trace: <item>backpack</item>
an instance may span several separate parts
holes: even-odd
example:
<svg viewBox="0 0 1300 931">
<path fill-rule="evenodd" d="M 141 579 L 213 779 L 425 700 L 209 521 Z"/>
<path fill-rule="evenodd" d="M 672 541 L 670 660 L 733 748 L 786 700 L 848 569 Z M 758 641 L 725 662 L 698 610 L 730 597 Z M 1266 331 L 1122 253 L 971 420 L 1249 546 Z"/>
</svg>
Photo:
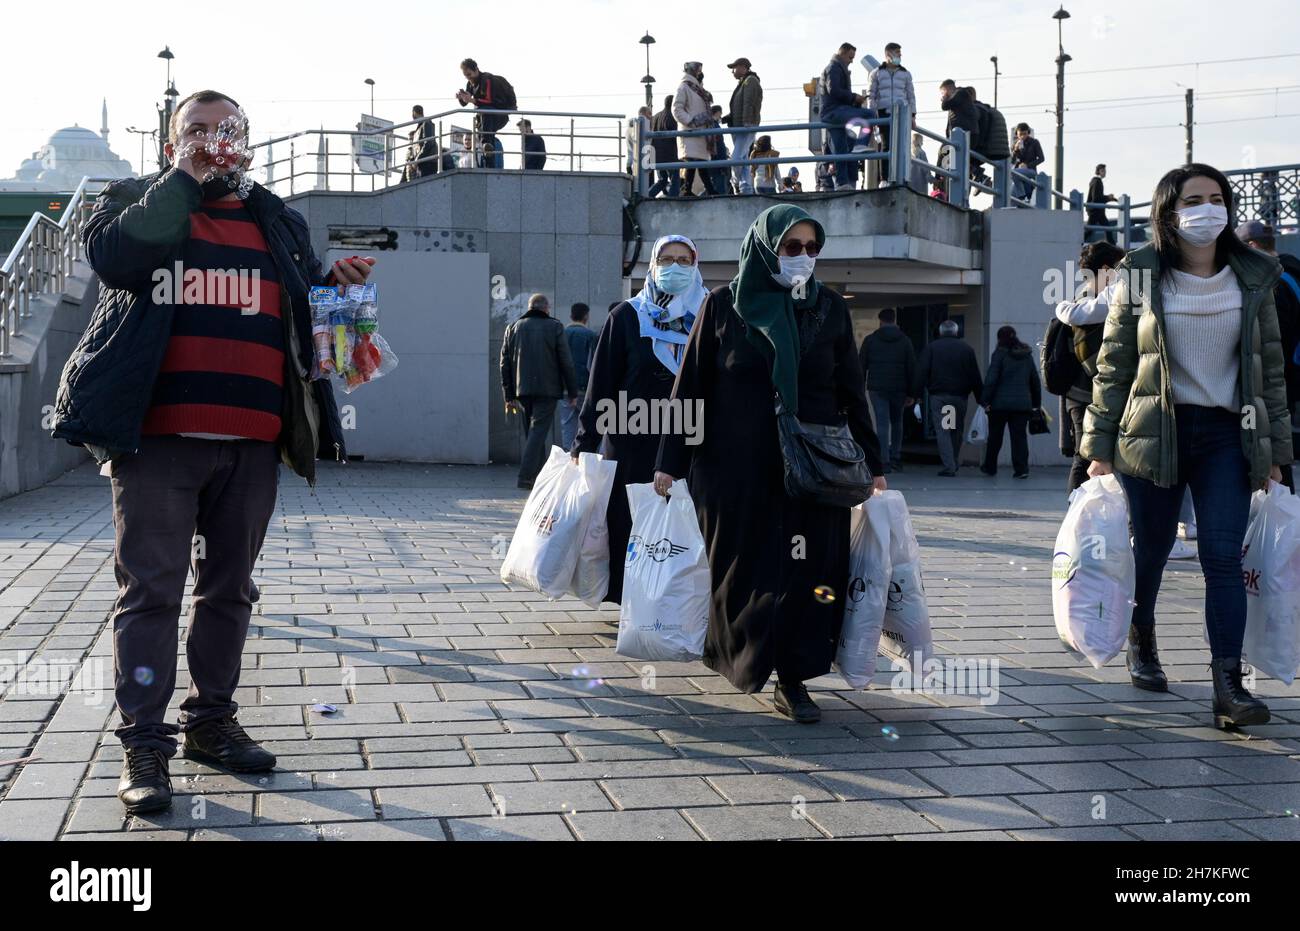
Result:
<svg viewBox="0 0 1300 931">
<path fill-rule="evenodd" d="M 497 98 L 494 109 L 509 110 L 516 110 L 518 105 L 515 90 L 508 80 L 499 74 L 495 74 L 491 76 L 494 87 L 494 92 Z"/>
<path fill-rule="evenodd" d="M 1076 355 L 1073 328 L 1063 324 L 1054 317 L 1049 323 L 1044 338 L 1040 361 L 1042 380 L 1048 391 L 1059 396 L 1065 395 L 1080 380 L 1084 369 Z"/>
<path fill-rule="evenodd" d="M 1075 356 L 1081 366 L 1082 370 L 1090 379 L 1095 377 L 1097 372 L 1096 361 L 1103 340 L 1104 330 L 1104 324 L 1099 323 L 1089 325 L 1070 327 L 1073 331 L 1073 348 Z"/>
<path fill-rule="evenodd" d="M 981 155 L 995 161 L 1010 158 L 1011 152 L 1006 120 L 1001 111 L 982 102 L 977 102 L 980 112 L 980 144 L 983 148 L 978 149 Z"/>
</svg>

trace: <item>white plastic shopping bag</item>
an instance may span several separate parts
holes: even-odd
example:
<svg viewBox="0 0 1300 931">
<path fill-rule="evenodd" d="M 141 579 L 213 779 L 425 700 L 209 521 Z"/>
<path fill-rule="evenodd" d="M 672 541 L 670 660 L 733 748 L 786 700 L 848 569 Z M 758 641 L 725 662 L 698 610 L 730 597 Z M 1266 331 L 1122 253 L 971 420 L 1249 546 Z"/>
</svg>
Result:
<svg viewBox="0 0 1300 931">
<path fill-rule="evenodd" d="M 1056 539 L 1052 563 L 1053 612 L 1058 635 L 1066 647 L 1081 654 L 1097 669 L 1123 650 L 1131 623 L 1135 585 L 1135 565 L 1129 537 L 1129 520 L 1127 502 L 1117 475 L 1109 474 L 1089 479 L 1071 495 L 1069 508 Z"/>
<path fill-rule="evenodd" d="M 920 671 L 920 665 L 932 652 L 932 631 L 922 579 L 919 547 L 904 497 L 901 492 L 890 490 L 868 498 L 868 503 L 877 499 L 888 517 L 890 562 L 890 580 L 879 651 L 883 655 L 914 673 Z"/>
<path fill-rule="evenodd" d="M 608 502 L 614 483 L 617 463 L 598 454 L 584 452 L 579 455 L 579 469 L 584 475 L 590 490 L 591 502 L 570 589 L 571 593 L 594 609 L 598 608 L 607 593 L 609 584 L 609 541 L 606 517 Z"/>
<path fill-rule="evenodd" d="M 970 425 L 966 433 L 965 442 L 972 445 L 981 445 L 988 441 L 989 425 L 987 413 L 982 406 L 977 406 Z"/>
<path fill-rule="evenodd" d="M 677 661 L 698 660 L 702 655 L 709 617 L 711 590 L 709 568 L 698 520 L 685 480 L 680 479 L 673 483 L 667 501 L 655 492 L 652 484 L 631 484 L 626 487 L 632 519 L 632 528 L 625 560 L 624 579 L 616 653 L 634 659 Z"/>
<path fill-rule="evenodd" d="M 850 688 L 861 689 L 869 685 L 875 672 L 891 579 L 890 544 L 890 526 L 888 508 L 879 494 L 875 494 L 851 510 L 850 571 L 841 633 L 835 660 L 837 668 Z"/>
<path fill-rule="evenodd" d="M 554 599 L 565 595 L 572 581 L 592 498 L 588 484 L 589 474 L 573 463 L 568 453 L 558 447 L 552 447 L 550 456 L 535 481 L 512 539 L 501 572 L 502 581 L 544 593 Z"/>
<path fill-rule="evenodd" d="M 1254 494 L 1251 520 L 1245 540 L 1242 563 L 1247 595 L 1247 612 L 1242 659 L 1255 668 L 1290 685 L 1300 669 L 1300 500 L 1281 484 L 1271 482 L 1268 489 Z"/>
</svg>

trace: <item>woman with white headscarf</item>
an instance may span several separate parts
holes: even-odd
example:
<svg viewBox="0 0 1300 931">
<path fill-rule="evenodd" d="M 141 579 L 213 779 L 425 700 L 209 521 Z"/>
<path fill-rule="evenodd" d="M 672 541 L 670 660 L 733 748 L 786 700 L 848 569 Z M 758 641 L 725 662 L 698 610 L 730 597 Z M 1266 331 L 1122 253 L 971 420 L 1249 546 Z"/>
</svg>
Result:
<svg viewBox="0 0 1300 931">
<path fill-rule="evenodd" d="M 653 412 L 666 410 L 691 327 L 708 294 L 698 267 L 698 255 L 694 243 L 686 236 L 668 235 L 655 242 L 650 258 L 650 271 L 639 294 L 613 308 L 598 337 L 572 455 L 600 451 L 618 464 L 606 514 L 610 553 L 610 582 L 605 602 L 621 603 L 624 559 L 632 524 L 625 485 L 651 483 L 662 430 L 701 426 L 688 418 L 696 412 L 685 412 L 680 423 L 663 423 Z"/>
</svg>

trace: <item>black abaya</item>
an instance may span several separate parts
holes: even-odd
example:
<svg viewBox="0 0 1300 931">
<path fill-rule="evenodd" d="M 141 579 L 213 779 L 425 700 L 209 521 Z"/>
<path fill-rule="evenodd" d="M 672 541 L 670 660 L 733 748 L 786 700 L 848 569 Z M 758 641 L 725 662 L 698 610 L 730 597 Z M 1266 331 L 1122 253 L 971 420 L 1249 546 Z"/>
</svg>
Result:
<svg viewBox="0 0 1300 931">
<path fill-rule="evenodd" d="M 703 661 L 744 692 L 761 691 L 774 669 L 782 682 L 802 682 L 830 671 L 839 635 L 849 572 L 850 510 L 793 500 L 785 494 L 770 367 L 747 338 L 727 287 L 714 290 L 702 308 L 685 351 L 673 397 L 704 400 L 703 443 L 692 448 L 676 435 L 664 436 L 657 468 L 677 478 L 687 476 L 706 544 L 713 594 Z M 816 306 L 826 317 L 800 361 L 798 377 L 799 417 L 806 422 L 826 424 L 847 422 L 874 475 L 882 472 L 878 443 L 871 425 L 848 307 L 842 297 L 822 285 Z"/>
<path fill-rule="evenodd" d="M 674 376 L 654 355 L 652 340 L 640 336 L 640 319 L 635 307 L 625 301 L 611 312 L 599 334 L 580 416 L 580 425 L 571 452 L 599 452 L 602 438 L 606 441 L 603 455 L 618 462 L 606 515 L 610 556 L 610 583 L 604 602 L 621 603 L 624 562 L 632 524 L 625 488 L 629 484 L 644 484 L 652 481 L 660 439 L 659 433 L 598 433 L 597 427 L 601 406 L 618 404 L 620 392 L 626 392 L 626 400 L 665 401 L 671 396 Z"/>
</svg>

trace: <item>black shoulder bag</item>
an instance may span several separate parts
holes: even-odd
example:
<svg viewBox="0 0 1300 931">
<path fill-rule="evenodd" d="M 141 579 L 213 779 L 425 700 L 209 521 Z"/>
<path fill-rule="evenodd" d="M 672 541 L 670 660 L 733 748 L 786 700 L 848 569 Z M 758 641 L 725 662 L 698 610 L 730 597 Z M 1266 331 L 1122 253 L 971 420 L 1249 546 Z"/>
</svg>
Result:
<svg viewBox="0 0 1300 931">
<path fill-rule="evenodd" d="M 862 449 L 852 436 L 848 424 L 826 425 L 802 422 L 794 412 L 785 410 L 780 395 L 775 393 L 775 407 L 780 445 L 784 463 L 784 484 L 787 493 L 793 498 L 836 507 L 852 507 L 866 500 L 872 494 L 872 476 Z M 805 355 L 824 322 L 826 301 L 822 298 L 816 307 L 805 312 L 812 317 L 806 337 L 800 326 L 800 360 Z"/>
</svg>

